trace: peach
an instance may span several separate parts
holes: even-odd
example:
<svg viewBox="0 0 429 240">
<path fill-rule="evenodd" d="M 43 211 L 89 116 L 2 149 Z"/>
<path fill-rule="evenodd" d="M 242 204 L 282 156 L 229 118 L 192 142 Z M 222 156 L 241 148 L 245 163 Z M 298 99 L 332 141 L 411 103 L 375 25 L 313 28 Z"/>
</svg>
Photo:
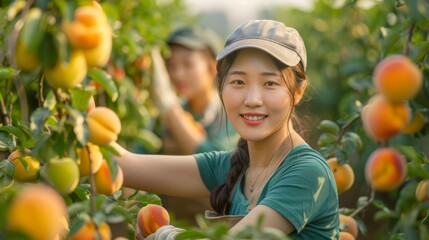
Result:
<svg viewBox="0 0 429 240">
<path fill-rule="evenodd" d="M 420 181 L 416 189 L 415 196 L 416 194 L 416 199 L 419 201 L 425 201 L 429 200 L 429 196 L 428 187 L 429 180 L 425 179 L 427 180 L 424 180 Z"/>
<path fill-rule="evenodd" d="M 366 180 L 371 187 L 378 191 L 389 191 L 394 189 L 398 187 L 404 180 L 406 176 L 407 172 L 407 163 L 405 158 L 396 150 L 392 148 L 380 148 L 371 154 L 366 164 L 365 169 L 365 174 Z"/>
<path fill-rule="evenodd" d="M 117 165 L 118 170 L 117 175 L 115 181 L 112 181 L 112 175 L 108 165 L 107 161 L 103 160 L 100 168 L 98 172 L 96 172 L 94 176 L 95 188 L 97 192 L 98 193 L 107 195 L 111 195 L 113 194 L 121 188 L 123 183 L 123 173 L 120 167 L 118 166 Z"/>
<path fill-rule="evenodd" d="M 402 55 L 392 55 L 382 60 L 376 67 L 374 71 L 373 78 L 374 85 L 375 85 L 379 92 L 386 96 L 390 100 L 396 102 L 400 102 L 411 99 L 418 93 L 422 85 L 422 73 L 418 67 L 408 58 Z"/>
<path fill-rule="evenodd" d="M 87 67 L 86 63 L 85 58 L 82 51 L 78 50 L 73 50 L 71 54 L 69 62 L 63 62 L 59 61 L 53 68 L 45 68 L 44 71 L 46 81 L 51 87 L 55 89 L 60 88 L 67 89 L 72 88 L 76 86 L 83 81 L 86 75 L 87 71 Z"/>
<path fill-rule="evenodd" d="M 56 158 L 49 160 L 47 164 L 43 170 L 43 175 L 47 180 L 51 184 L 62 194 L 68 194 L 74 191 L 77 186 L 79 182 L 79 169 L 75 160 L 65 157 L 67 158 Z"/>
<path fill-rule="evenodd" d="M 417 110 L 411 122 L 406 125 L 401 131 L 402 133 L 409 134 L 414 134 L 418 132 L 423 128 L 426 123 L 426 120 L 422 112 L 418 111 Z"/>
<path fill-rule="evenodd" d="M 66 35 L 68 40 L 73 47 L 78 48 L 93 48 L 99 45 L 102 40 L 103 36 L 103 32 L 107 21 L 103 11 L 100 11 L 100 9 L 94 6 L 83 6 L 78 8 L 77 8 L 74 14 L 74 20 L 71 22 L 67 20 L 63 22 L 62 26 L 63 30 Z"/>
<path fill-rule="evenodd" d="M 346 163 L 347 164 L 340 165 L 337 160 L 336 158 L 331 158 L 327 160 L 328 164 L 333 173 L 336 183 L 338 194 L 340 194 L 350 189 L 352 186 L 354 182 L 355 176 L 353 170 L 350 165 Z"/>
<path fill-rule="evenodd" d="M 99 146 L 90 143 L 89 142 L 87 147 L 79 148 L 77 149 L 78 159 L 78 165 L 80 176 L 88 176 L 90 173 L 90 165 L 91 167 L 92 173 L 96 173 L 100 168 L 103 160 L 103 156 L 100 150 Z"/>
<path fill-rule="evenodd" d="M 396 135 L 405 127 L 409 120 L 410 116 L 410 111 L 406 103 L 394 103 L 389 101 L 384 97 L 380 95 L 376 95 L 371 98 L 366 106 L 362 110 L 361 116 L 362 118 L 363 126 L 368 136 L 377 141 L 384 141 Z"/>
<path fill-rule="evenodd" d="M 340 231 L 348 232 L 355 238 L 357 238 L 359 232 L 358 229 L 358 225 L 355 219 L 349 216 L 342 214 L 339 215 L 340 219 Z"/>
<path fill-rule="evenodd" d="M 114 111 L 108 108 L 104 107 L 97 107 L 89 112 L 87 116 L 87 120 L 89 131 L 89 141 L 94 144 L 99 145 L 105 145 L 113 141 L 117 141 L 117 136 L 121 130 L 121 123 L 119 118 Z"/>
<path fill-rule="evenodd" d="M 61 196 L 51 188 L 42 184 L 25 184 L 13 199 L 8 208 L 7 217 L 7 223 L 11 230 L 20 232 L 35 240 L 41 240 L 52 239 L 56 236 L 64 233 L 64 220 L 67 221 L 68 217 L 67 208 L 66 204 Z"/>
<path fill-rule="evenodd" d="M 37 50 L 30 51 L 29 47 L 22 40 L 23 35 L 19 34 L 14 56 L 18 68 L 27 71 L 33 71 L 40 67 L 40 60 L 37 55 Z M 31 8 L 25 18 L 24 24 L 21 32 L 31 32 L 25 28 L 31 28 L 35 26 L 34 23 L 39 20 L 42 16 L 42 11 L 38 8 Z"/>
<path fill-rule="evenodd" d="M 110 240 L 111 238 L 111 231 L 109 226 L 106 222 L 102 222 L 98 227 L 98 231 L 100 238 L 97 237 L 97 230 L 95 224 L 91 221 L 90 220 L 84 224 L 74 235 L 70 237 L 70 240 L 97 240 L 95 239 L 104 240 Z"/>
<path fill-rule="evenodd" d="M 108 25 L 106 23 L 106 25 L 103 30 L 100 43 L 95 47 L 90 49 L 83 49 L 84 56 L 88 67 L 101 67 L 107 64 L 107 63 L 110 58 L 110 56 L 112 48 L 112 31 Z"/>
<path fill-rule="evenodd" d="M 159 228 L 170 223 L 170 219 L 168 211 L 163 207 L 159 205 L 153 204 L 148 204 L 140 209 L 138 213 L 137 220 L 137 226 L 139 231 L 143 236 L 147 236 L 151 234 L 156 232 Z"/>
<path fill-rule="evenodd" d="M 25 156 L 21 151 L 17 150 L 13 152 L 8 156 L 8 160 L 11 161 L 14 165 L 15 169 L 14 173 L 13 178 L 18 181 L 32 181 L 37 179 L 39 170 L 40 168 L 40 162 L 36 159 L 30 156 Z M 26 169 L 19 158 L 19 157 L 27 163 L 28 167 L 28 169 Z"/>
<path fill-rule="evenodd" d="M 355 240 L 355 239 L 352 234 L 351 234 L 348 232 L 340 232 L 339 240 Z"/>
</svg>

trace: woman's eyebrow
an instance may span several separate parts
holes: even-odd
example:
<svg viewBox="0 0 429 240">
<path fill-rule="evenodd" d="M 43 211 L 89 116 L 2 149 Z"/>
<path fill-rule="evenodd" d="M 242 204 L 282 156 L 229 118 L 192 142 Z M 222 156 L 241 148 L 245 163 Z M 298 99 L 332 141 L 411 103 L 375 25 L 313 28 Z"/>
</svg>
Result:
<svg viewBox="0 0 429 240">
<path fill-rule="evenodd" d="M 279 76 L 281 75 L 277 72 L 264 72 L 261 74 L 259 75 L 266 76 Z M 236 70 L 234 71 L 229 72 L 229 75 L 248 75 L 243 71 Z"/>
</svg>

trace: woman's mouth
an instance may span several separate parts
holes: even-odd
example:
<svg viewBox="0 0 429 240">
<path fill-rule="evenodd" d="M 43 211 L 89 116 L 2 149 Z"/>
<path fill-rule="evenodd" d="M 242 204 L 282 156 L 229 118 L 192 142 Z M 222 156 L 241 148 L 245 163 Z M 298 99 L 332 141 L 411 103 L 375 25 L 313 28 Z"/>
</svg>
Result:
<svg viewBox="0 0 429 240">
<path fill-rule="evenodd" d="M 249 125 L 258 125 L 262 123 L 268 116 L 269 115 L 257 114 L 240 114 L 240 115 L 245 123 Z"/>
</svg>

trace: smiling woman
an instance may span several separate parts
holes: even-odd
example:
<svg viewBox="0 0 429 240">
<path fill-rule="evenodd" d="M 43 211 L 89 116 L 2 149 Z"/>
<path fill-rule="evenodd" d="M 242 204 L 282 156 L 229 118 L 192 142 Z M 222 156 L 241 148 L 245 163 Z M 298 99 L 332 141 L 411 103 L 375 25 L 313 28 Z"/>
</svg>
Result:
<svg viewBox="0 0 429 240">
<path fill-rule="evenodd" d="M 317 151 L 313 150 L 295 130 L 296 116 L 294 109 L 301 99 L 307 86 L 305 71 L 307 62 L 304 43 L 297 31 L 279 22 L 268 20 L 253 20 L 240 25 L 228 38 L 223 49 L 217 57 L 217 77 L 221 99 L 229 119 L 240 136 L 236 149 L 229 151 L 215 151 L 185 156 L 176 156 L 136 155 L 114 144 L 120 155 L 117 160 L 124 171 L 125 185 L 157 193 L 187 197 L 210 198 L 212 207 L 217 212 L 206 215 L 211 218 L 231 220 L 230 234 L 234 234 L 249 226 L 256 226 L 261 215 L 265 217 L 262 226 L 278 229 L 294 239 L 339 239 L 338 196 L 334 178 L 326 161 Z M 154 234 L 147 239 L 157 239 Z"/>
</svg>

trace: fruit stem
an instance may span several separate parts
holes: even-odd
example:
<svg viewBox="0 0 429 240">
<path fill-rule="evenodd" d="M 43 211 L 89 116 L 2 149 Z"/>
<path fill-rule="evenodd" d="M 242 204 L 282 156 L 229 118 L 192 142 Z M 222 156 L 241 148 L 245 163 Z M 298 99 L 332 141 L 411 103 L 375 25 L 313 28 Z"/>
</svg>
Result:
<svg viewBox="0 0 429 240">
<path fill-rule="evenodd" d="M 89 165 L 89 172 L 90 190 L 90 202 L 91 212 L 90 214 L 92 219 L 95 215 L 96 211 L 95 194 L 96 196 L 95 188 L 95 184 L 94 175 L 92 169 L 92 160 L 90 148 L 87 144 L 85 147 L 88 153 Z M 95 224 L 96 231 L 98 235 L 99 237 L 100 235 L 99 228 L 98 224 Z"/>
<path fill-rule="evenodd" d="M 38 94 L 37 98 L 39 103 L 39 107 L 42 107 L 44 102 L 43 89 L 43 85 L 44 77 L 43 73 L 41 73 L 38 80 Z"/>
<path fill-rule="evenodd" d="M 0 112 L 2 116 L 3 124 L 7 126 L 10 125 L 11 125 L 10 117 L 6 109 L 5 101 L 2 95 L 0 93 Z"/>
<path fill-rule="evenodd" d="M 337 139 L 336 144 L 339 144 L 340 143 L 343 136 L 348 128 L 355 122 L 359 119 L 361 118 L 361 114 L 358 114 L 348 122 L 342 126 L 338 135 Z"/>
<path fill-rule="evenodd" d="M 353 217 L 355 216 L 369 206 L 374 200 L 375 196 L 375 192 L 374 188 L 371 188 L 371 190 L 370 197 L 366 203 L 358 208 L 348 216 Z"/>
<path fill-rule="evenodd" d="M 405 56 L 409 56 L 410 50 L 410 46 L 412 39 L 413 34 L 415 26 L 415 22 L 413 21 L 412 21 L 409 28 L 408 27 L 407 36 L 407 42 L 405 44 L 403 51 L 403 55 Z"/>
</svg>

